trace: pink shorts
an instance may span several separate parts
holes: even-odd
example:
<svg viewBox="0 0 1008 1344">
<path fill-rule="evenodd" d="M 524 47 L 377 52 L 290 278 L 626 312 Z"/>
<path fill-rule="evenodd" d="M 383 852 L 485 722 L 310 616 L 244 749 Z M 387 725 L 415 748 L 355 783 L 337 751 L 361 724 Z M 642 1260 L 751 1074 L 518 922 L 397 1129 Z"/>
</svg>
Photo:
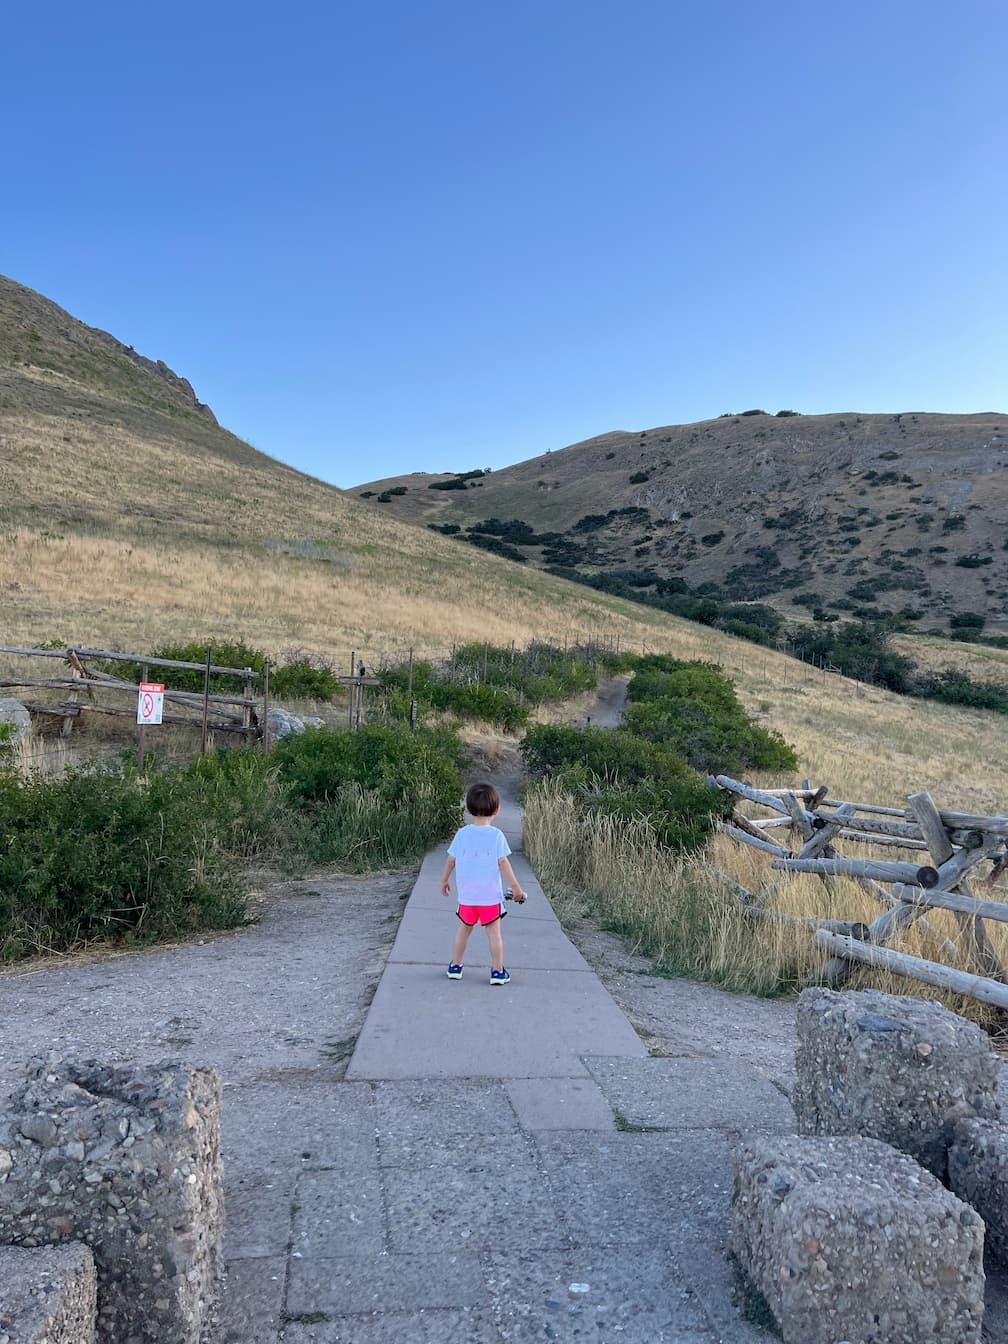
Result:
<svg viewBox="0 0 1008 1344">
<path fill-rule="evenodd" d="M 504 917 L 507 913 L 502 907 L 500 903 L 493 905 L 473 905 L 460 903 L 457 912 L 458 918 L 469 927 L 474 927 L 477 923 L 487 926 Z"/>
</svg>

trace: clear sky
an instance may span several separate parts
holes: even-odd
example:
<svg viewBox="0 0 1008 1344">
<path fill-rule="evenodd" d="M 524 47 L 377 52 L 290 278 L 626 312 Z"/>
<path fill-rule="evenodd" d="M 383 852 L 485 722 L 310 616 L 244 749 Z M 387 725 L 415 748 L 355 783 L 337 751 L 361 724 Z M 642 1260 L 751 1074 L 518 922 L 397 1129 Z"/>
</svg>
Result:
<svg viewBox="0 0 1008 1344">
<path fill-rule="evenodd" d="M 639 429 L 746 409 L 1008 411 L 1008 101 L 1005 97 L 1008 8 L 1003 0 L 564 0 L 178 1 L 162 6 L 123 0 L 7 0 L 1 25 L 0 270 L 186 376 L 227 427 L 296 467 L 344 486 L 400 472 L 502 466 L 613 428 Z"/>
</svg>

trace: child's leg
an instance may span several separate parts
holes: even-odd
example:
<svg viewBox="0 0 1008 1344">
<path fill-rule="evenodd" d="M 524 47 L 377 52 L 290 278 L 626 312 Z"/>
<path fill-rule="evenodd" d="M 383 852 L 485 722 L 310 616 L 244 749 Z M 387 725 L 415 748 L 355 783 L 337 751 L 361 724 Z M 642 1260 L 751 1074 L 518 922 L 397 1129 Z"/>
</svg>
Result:
<svg viewBox="0 0 1008 1344">
<path fill-rule="evenodd" d="M 504 960 L 502 929 L 502 920 L 498 918 L 491 924 L 485 926 L 488 939 L 492 970 L 503 970 Z"/>
<path fill-rule="evenodd" d="M 467 925 L 459 921 L 452 949 L 451 960 L 454 964 L 461 965 L 472 930 L 472 926 Z"/>
</svg>

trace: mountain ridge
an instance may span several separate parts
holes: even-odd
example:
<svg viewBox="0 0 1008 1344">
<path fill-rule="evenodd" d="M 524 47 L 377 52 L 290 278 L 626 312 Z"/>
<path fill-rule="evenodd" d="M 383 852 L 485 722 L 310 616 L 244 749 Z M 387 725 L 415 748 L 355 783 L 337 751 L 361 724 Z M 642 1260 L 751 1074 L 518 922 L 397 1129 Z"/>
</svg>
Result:
<svg viewBox="0 0 1008 1344">
<path fill-rule="evenodd" d="M 455 526 L 468 536 L 488 521 L 521 520 L 536 535 L 560 534 L 561 542 L 545 546 L 516 542 L 531 563 L 576 570 L 586 579 L 622 574 L 644 592 L 676 578 L 697 589 L 713 583 L 737 600 L 767 600 L 782 608 L 835 605 L 836 610 L 924 608 L 935 626 L 959 609 L 979 610 L 994 622 L 1008 620 L 1008 414 L 838 413 L 814 416 L 752 412 L 642 431 L 611 431 L 486 474 L 473 473 L 462 488 L 442 488 L 458 476 L 411 473 L 355 486 L 394 515 L 436 527 Z"/>
</svg>

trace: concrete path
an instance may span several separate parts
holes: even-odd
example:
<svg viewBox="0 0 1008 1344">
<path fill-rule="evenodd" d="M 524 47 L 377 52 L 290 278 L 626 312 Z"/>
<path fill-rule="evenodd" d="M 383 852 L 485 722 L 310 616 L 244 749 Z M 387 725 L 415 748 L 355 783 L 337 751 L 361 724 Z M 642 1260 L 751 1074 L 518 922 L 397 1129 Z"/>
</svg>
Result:
<svg viewBox="0 0 1008 1344">
<path fill-rule="evenodd" d="M 373 1341 L 617 1340 L 635 1344 L 754 1344 L 770 1337 L 736 1310 L 724 1247 L 734 1138 L 752 1129 L 790 1129 L 794 1121 L 785 1097 L 752 1067 L 706 1060 L 652 1058 L 586 961 L 566 938 L 525 859 L 517 853 L 512 862 L 529 899 L 504 920 L 508 987 L 490 987 L 486 939 L 475 930 L 461 981 L 448 981 L 445 970 L 454 929 L 454 905 L 438 892 L 443 851 L 425 859 L 345 1077 L 328 1100 L 323 1151 L 306 1152 L 294 1191 L 284 1185 L 275 1202 L 295 1208 L 289 1255 L 271 1262 L 285 1277 L 281 1339 L 296 1344 L 369 1344 Z M 245 1279 L 232 1256 L 232 1291 L 249 1292 L 271 1263 L 264 1242 Z M 241 1334 L 232 1320 L 227 1343 L 272 1341 L 247 1318 Z M 513 845 L 519 838 L 520 818 L 513 808 L 502 819 Z M 248 1258 L 257 1244 L 251 1227 L 239 1253 Z M 263 1207 L 263 1191 L 250 1191 L 250 1209 Z"/>
</svg>

